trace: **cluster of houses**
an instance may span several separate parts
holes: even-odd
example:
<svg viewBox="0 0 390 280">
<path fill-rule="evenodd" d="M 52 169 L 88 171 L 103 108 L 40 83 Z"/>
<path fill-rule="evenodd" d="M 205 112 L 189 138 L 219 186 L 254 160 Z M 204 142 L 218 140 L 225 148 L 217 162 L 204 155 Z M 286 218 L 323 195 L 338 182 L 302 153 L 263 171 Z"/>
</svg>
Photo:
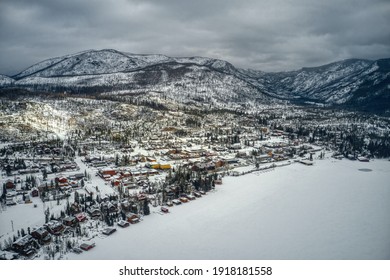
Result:
<svg viewBox="0 0 390 280">
<path fill-rule="evenodd" d="M 137 207 L 123 200 L 121 204 L 107 200 L 109 198 L 105 198 L 99 203 L 87 207 L 85 212 L 81 211 L 84 208 L 79 204 L 75 202 L 70 206 L 71 210 L 71 215 L 53 220 L 49 221 L 42 226 L 35 228 L 31 231 L 13 242 L 10 248 L 5 251 L 0 251 L 0 259 L 14 259 L 19 255 L 24 258 L 30 258 L 36 254 L 40 247 L 49 244 L 53 241 L 53 237 L 71 233 L 76 231 L 78 226 L 89 219 L 102 219 L 103 216 L 109 214 L 122 214 L 122 219 L 117 223 L 119 227 L 127 227 L 131 224 L 137 223 L 142 220 L 140 215 L 129 211 L 133 210 L 137 211 Z M 101 233 L 108 235 L 112 233 L 113 231 L 106 228 Z M 84 250 L 88 250 L 92 248 L 85 245 L 81 244 L 80 248 Z M 75 248 L 75 252 L 77 252 L 77 248 Z"/>
</svg>

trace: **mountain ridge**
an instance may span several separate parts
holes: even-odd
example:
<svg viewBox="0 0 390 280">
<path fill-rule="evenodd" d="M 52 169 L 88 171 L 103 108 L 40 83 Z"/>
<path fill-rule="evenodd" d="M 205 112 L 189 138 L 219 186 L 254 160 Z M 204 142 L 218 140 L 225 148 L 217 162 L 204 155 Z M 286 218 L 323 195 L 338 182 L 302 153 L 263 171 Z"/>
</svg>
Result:
<svg viewBox="0 0 390 280">
<path fill-rule="evenodd" d="M 303 104 L 308 102 L 321 104 L 327 106 L 339 105 L 359 108 L 375 111 L 378 104 L 382 109 L 389 105 L 390 63 L 390 58 L 376 60 L 356 59 L 346 59 L 315 67 L 304 67 L 298 70 L 279 72 L 267 72 L 256 70 L 237 68 L 227 61 L 211 58 L 195 56 L 191 57 L 171 57 L 160 54 L 133 54 L 110 49 L 90 50 L 45 60 L 29 67 L 14 76 L 10 77 L 4 75 L 0 76 L 0 88 L 20 88 L 32 91 L 43 91 L 80 93 L 91 91 L 108 94 L 143 92 L 161 92 L 166 97 L 187 102 L 194 100 L 209 100 L 210 104 L 239 102 L 243 103 L 256 101 L 267 102 L 271 100 L 286 100 Z M 370 106 L 365 105 L 363 100 L 370 100 Z"/>
</svg>

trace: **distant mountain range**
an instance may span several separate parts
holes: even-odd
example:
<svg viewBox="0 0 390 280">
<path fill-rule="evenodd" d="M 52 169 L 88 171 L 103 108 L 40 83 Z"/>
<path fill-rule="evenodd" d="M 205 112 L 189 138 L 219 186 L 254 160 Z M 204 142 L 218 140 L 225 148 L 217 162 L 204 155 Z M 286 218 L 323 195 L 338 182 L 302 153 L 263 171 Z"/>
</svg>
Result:
<svg viewBox="0 0 390 280">
<path fill-rule="evenodd" d="M 201 57 L 186 57 L 178 58 L 161 55 L 139 55 L 111 50 L 91 50 L 46 60 L 32 66 L 12 77 L 0 75 L 0 89 L 26 89 L 33 92 L 45 91 L 96 94 L 127 94 L 131 93 L 160 95 L 179 102 L 201 102 L 212 105 L 241 103 L 272 102 L 276 100 L 284 100 L 304 104 L 319 104 L 325 106 L 338 106 L 355 108 L 359 110 L 382 112 L 390 110 L 390 59 L 371 60 L 349 59 L 318 67 L 304 68 L 295 71 L 271 73 L 253 70 L 236 68 L 227 61 Z"/>
</svg>

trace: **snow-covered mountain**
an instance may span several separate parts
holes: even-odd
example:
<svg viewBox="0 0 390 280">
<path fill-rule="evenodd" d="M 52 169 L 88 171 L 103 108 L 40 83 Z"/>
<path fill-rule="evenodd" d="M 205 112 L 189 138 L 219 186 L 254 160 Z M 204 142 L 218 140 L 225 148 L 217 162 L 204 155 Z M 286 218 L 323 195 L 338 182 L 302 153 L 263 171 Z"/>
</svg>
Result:
<svg viewBox="0 0 390 280">
<path fill-rule="evenodd" d="M 250 79 L 251 83 L 261 88 L 269 94 L 279 98 L 291 99 L 316 102 L 327 104 L 354 104 L 363 103 L 368 100 L 379 99 L 389 101 L 390 67 L 390 59 L 383 59 L 374 61 L 354 59 L 350 59 L 318 67 L 306 68 L 297 71 L 274 73 L 268 73 L 250 70 L 242 70 Z"/>
<path fill-rule="evenodd" d="M 0 74 L 0 87 L 3 86 L 9 86 L 13 84 L 15 80 L 7 76 L 3 75 Z"/>
<path fill-rule="evenodd" d="M 211 58 L 197 57 L 174 58 L 163 55 L 139 55 L 111 50 L 90 50 L 75 54 L 46 60 L 32 66 L 12 77 L 0 76 L 0 88 L 21 88 L 33 91 L 44 91 L 84 93 L 125 94 L 131 93 L 160 95 L 164 98 L 171 98 L 178 102 L 188 102 L 195 101 L 213 104 L 227 104 L 237 102 L 267 102 L 273 99 L 289 100 L 302 103 L 307 102 L 321 103 L 327 105 L 340 105 L 357 106 L 368 110 L 389 108 L 390 59 L 385 59 L 374 61 L 353 59 L 341 61 L 318 67 L 308 68 L 290 72 L 268 73 L 260 71 L 240 69 L 225 61 Z"/>
</svg>

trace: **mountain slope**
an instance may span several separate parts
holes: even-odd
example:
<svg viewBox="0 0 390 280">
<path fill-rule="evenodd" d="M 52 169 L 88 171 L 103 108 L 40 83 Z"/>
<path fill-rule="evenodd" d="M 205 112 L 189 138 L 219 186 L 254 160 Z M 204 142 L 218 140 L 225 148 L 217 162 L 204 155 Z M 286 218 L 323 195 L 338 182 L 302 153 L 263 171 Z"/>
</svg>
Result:
<svg viewBox="0 0 390 280">
<path fill-rule="evenodd" d="M 380 89 L 386 91 L 386 84 L 390 76 L 390 71 L 377 62 L 379 61 L 373 61 L 352 59 L 329 64 L 324 66 L 309 68 L 304 68 L 297 71 L 273 73 L 268 73 L 252 71 L 243 71 L 243 73 L 248 75 L 252 83 L 262 88 L 268 93 L 276 97 L 290 99 L 318 102 L 328 104 L 343 104 L 354 98 L 354 95 L 356 91 L 365 92 L 368 96 L 373 88 L 362 86 L 369 84 L 381 84 Z M 389 61 L 388 59 L 383 61 Z"/>
<path fill-rule="evenodd" d="M 163 55 L 139 55 L 111 50 L 90 50 L 71 55 L 46 60 L 32 66 L 12 77 L 0 76 L 0 87 L 5 88 L 13 87 L 27 89 L 33 91 L 71 92 L 76 93 L 133 94 L 153 95 L 157 98 L 161 97 L 185 103 L 191 102 L 206 103 L 211 105 L 240 103 L 267 102 L 280 99 L 303 103 L 320 103 L 326 105 L 341 105 L 367 110 L 388 110 L 390 106 L 389 99 L 390 59 L 384 59 L 376 61 L 353 59 L 341 61 L 318 67 L 306 68 L 296 71 L 273 73 L 250 70 L 238 69 L 228 62 L 211 58 L 197 57 L 186 57 L 176 58 Z"/>
</svg>

